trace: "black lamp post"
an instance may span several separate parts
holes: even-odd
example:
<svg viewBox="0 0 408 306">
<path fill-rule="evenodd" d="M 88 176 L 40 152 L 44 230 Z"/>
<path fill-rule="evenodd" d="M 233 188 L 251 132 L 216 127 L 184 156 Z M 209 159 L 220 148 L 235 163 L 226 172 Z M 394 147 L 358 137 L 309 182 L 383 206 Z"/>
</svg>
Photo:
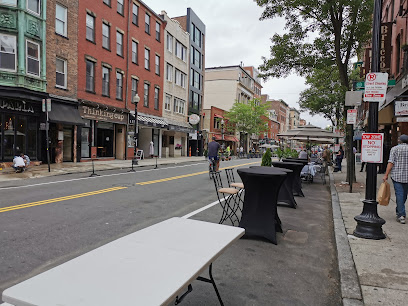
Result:
<svg viewBox="0 0 408 306">
<path fill-rule="evenodd" d="M 360 215 L 353 217 L 357 222 L 357 226 L 353 233 L 357 237 L 369 239 L 385 239 L 385 234 L 384 234 L 381 226 L 385 224 L 385 220 L 378 216 L 377 207 L 378 203 L 376 200 L 377 172 L 377 165 L 373 163 L 367 163 L 366 188 L 366 199 L 362 201 L 364 204 L 363 211 Z M 372 44 L 372 72 L 380 72 L 380 34 L 381 20 L 382 0 L 375 0 L 374 4 Z M 378 133 L 378 106 L 379 102 L 369 102 L 368 133 Z"/>
<path fill-rule="evenodd" d="M 222 142 L 222 147 L 221 145 L 222 153 L 222 160 L 224 157 L 225 144 L 224 137 L 224 123 L 225 125 L 224 119 L 221 119 L 221 126 Z"/>
<path fill-rule="evenodd" d="M 135 114 L 134 133 L 134 156 L 132 162 L 132 164 L 138 165 L 137 155 L 138 137 L 138 118 L 137 120 L 138 114 L 137 107 L 140 100 L 140 98 L 138 94 L 136 93 L 137 94 L 133 97 L 132 102 L 133 103 L 135 104 Z"/>
</svg>

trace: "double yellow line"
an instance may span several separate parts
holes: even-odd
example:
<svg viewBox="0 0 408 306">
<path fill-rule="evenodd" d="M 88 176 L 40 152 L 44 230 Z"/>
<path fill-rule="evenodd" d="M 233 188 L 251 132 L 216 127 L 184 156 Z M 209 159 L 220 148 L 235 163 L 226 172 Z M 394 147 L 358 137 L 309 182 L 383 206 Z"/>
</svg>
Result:
<svg viewBox="0 0 408 306">
<path fill-rule="evenodd" d="M 42 205 L 52 203 L 68 200 L 73 199 L 95 195 L 109 192 L 128 188 L 126 187 L 112 187 L 114 188 L 103 189 L 101 190 L 84 193 L 68 196 L 56 198 L 40 201 L 33 202 L 24 204 L 0 208 L 0 213 L 25 208 Z"/>
<path fill-rule="evenodd" d="M 52 203 L 59 202 L 67 200 L 75 199 L 89 196 L 101 194 L 119 190 L 126 189 L 129 187 L 113 187 L 110 188 L 89 192 L 73 195 L 50 199 L 39 201 L 23 204 L 1 208 L 0 209 L 0 213 L 31 207 Z M 175 180 L 199 175 L 208 173 L 208 170 L 199 172 L 183 175 L 176 176 L 167 178 L 149 181 L 144 182 L 136 183 L 136 185 L 146 185 L 163 182 Z M 230 168 L 234 168 L 254 164 L 260 163 L 258 162 L 253 162 L 244 164 L 221 168 L 221 170 Z"/>
</svg>

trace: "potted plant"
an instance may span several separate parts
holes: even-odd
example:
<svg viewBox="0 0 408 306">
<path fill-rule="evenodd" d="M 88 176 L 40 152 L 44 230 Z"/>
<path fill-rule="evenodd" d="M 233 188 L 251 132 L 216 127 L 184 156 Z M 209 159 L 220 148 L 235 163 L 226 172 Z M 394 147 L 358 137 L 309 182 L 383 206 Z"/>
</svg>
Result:
<svg viewBox="0 0 408 306">
<path fill-rule="evenodd" d="M 261 166 L 266 166 L 271 167 L 272 165 L 272 157 L 271 150 L 268 148 L 264 154 L 263 154 Z"/>
</svg>

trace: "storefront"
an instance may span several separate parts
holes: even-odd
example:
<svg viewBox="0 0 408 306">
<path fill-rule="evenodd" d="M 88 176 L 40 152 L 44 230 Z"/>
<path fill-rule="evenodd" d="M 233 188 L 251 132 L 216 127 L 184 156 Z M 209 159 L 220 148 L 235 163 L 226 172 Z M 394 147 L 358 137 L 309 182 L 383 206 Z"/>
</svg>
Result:
<svg viewBox="0 0 408 306">
<path fill-rule="evenodd" d="M 188 155 L 187 148 L 187 142 L 189 133 L 194 133 L 195 131 L 190 124 L 186 122 L 172 121 L 169 119 L 165 119 L 168 123 L 167 130 L 163 130 L 162 141 L 162 158 L 173 157 L 179 157 Z"/>
<path fill-rule="evenodd" d="M 82 102 L 79 108 L 79 115 L 84 119 L 84 124 L 78 133 L 79 154 L 81 160 L 93 159 L 97 158 L 98 159 L 126 159 L 126 136 L 128 117 L 128 110 L 115 108 L 102 104 Z"/>
</svg>

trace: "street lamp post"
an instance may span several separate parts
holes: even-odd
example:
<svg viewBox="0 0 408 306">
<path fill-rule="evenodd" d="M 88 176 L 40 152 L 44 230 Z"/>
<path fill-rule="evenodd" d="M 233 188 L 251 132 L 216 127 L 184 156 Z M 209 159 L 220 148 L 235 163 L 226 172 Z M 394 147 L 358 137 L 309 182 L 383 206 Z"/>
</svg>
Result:
<svg viewBox="0 0 408 306">
<path fill-rule="evenodd" d="M 221 126 L 222 142 L 222 160 L 224 157 L 225 144 L 224 137 L 224 123 L 225 125 L 224 119 L 221 119 Z"/>
<path fill-rule="evenodd" d="M 132 162 L 132 164 L 138 165 L 137 155 L 138 137 L 138 121 L 137 116 L 138 118 L 138 113 L 137 109 L 140 98 L 138 94 L 136 93 L 132 100 L 132 104 L 133 102 L 135 106 L 135 114 L 134 133 L 134 156 Z"/>
</svg>

